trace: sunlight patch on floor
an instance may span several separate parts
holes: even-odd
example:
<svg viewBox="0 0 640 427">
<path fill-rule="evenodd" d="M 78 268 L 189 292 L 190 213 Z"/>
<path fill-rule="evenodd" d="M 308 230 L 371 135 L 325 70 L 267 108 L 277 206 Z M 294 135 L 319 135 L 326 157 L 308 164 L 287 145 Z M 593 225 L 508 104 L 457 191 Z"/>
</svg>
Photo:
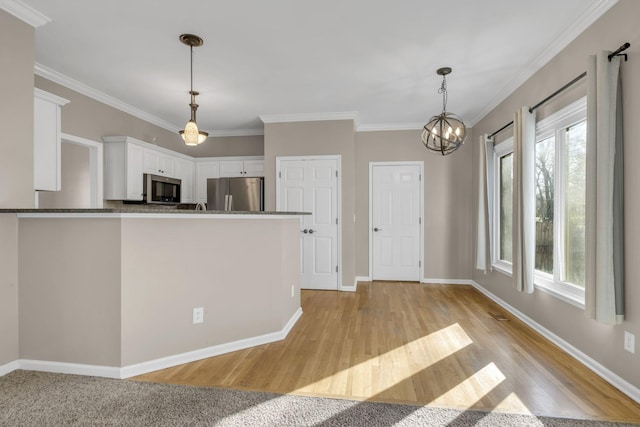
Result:
<svg viewBox="0 0 640 427">
<path fill-rule="evenodd" d="M 471 408 L 476 403 L 489 393 L 503 381 L 507 378 L 503 374 L 493 362 L 491 362 L 480 370 L 457 385 L 441 395 L 430 403 L 439 406 L 447 406 L 453 401 L 461 403 L 460 407 L 467 409 Z"/>
<path fill-rule="evenodd" d="M 520 414 L 529 415 L 534 415 L 525 404 L 521 400 L 516 394 L 512 392 L 501 402 L 497 406 L 496 404 L 495 410 L 502 412 L 516 412 Z"/>
<path fill-rule="evenodd" d="M 320 393 L 332 391 L 334 395 L 338 389 L 346 395 L 355 396 L 366 399 L 379 394 L 393 387 L 403 387 L 402 383 L 421 371 L 426 369 L 469 345 L 473 342 L 460 325 L 456 323 L 384 353 L 346 368 L 317 381 L 297 389 L 292 393 Z M 406 384 L 407 391 L 413 393 L 413 385 Z"/>
</svg>

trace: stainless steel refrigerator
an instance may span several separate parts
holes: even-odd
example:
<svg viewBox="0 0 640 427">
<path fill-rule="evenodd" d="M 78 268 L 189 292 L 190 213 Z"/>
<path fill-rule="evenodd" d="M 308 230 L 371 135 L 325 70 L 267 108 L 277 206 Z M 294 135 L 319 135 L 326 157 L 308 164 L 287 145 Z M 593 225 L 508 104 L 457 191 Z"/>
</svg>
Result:
<svg viewBox="0 0 640 427">
<path fill-rule="evenodd" d="M 264 179 L 261 177 L 237 177 L 235 178 L 213 178 L 207 179 L 207 210 L 234 211 L 264 211 Z"/>
</svg>

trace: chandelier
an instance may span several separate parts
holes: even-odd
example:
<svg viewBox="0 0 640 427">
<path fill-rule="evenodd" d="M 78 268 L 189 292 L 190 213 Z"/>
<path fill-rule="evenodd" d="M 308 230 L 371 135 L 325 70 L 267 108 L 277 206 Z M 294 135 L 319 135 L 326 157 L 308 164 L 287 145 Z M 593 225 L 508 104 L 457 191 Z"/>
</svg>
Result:
<svg viewBox="0 0 640 427">
<path fill-rule="evenodd" d="M 200 93 L 193 90 L 193 46 L 200 47 L 203 43 L 203 39 L 196 35 L 188 34 L 182 34 L 179 38 L 182 43 L 190 47 L 190 55 L 191 65 L 190 69 L 191 83 L 189 92 L 191 96 L 190 109 L 191 107 L 191 116 L 184 129 L 179 131 L 186 145 L 191 146 L 195 146 L 205 141 L 208 137 L 208 133 L 198 129 L 196 121 L 196 112 L 198 105 L 195 101 L 195 97 Z"/>
<path fill-rule="evenodd" d="M 421 138 L 423 143 L 427 149 L 440 153 L 444 156 L 453 152 L 459 148 L 464 142 L 466 137 L 466 127 L 461 119 L 454 114 L 446 111 L 447 101 L 447 92 L 446 75 L 450 74 L 452 70 L 450 67 L 444 67 L 437 70 L 437 74 L 443 77 L 442 84 L 438 92 L 442 94 L 443 102 L 443 109 L 441 114 L 432 117 L 424 126 Z"/>
</svg>

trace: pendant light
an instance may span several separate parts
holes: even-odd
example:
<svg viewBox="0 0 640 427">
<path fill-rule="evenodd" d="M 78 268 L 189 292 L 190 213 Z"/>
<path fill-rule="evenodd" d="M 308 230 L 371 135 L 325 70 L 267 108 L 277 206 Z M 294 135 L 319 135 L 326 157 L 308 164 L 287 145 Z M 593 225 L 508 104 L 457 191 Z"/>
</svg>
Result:
<svg viewBox="0 0 640 427">
<path fill-rule="evenodd" d="M 191 84 L 190 89 L 191 101 L 190 105 L 191 111 L 191 115 L 190 119 L 187 123 L 184 130 L 180 130 L 179 133 L 182 137 L 186 145 L 191 146 L 195 146 L 205 141 L 208 137 L 208 133 L 198 129 L 196 121 L 196 111 L 198 107 L 194 98 L 200 93 L 193 90 L 193 46 L 198 47 L 203 45 L 203 39 L 196 35 L 190 34 L 182 34 L 179 38 L 182 43 L 190 47 L 190 70 Z"/>
<path fill-rule="evenodd" d="M 422 133 L 422 141 L 426 148 L 435 152 L 445 155 L 452 153 L 460 147 L 464 142 L 466 138 L 466 127 L 461 119 L 454 114 L 446 111 L 447 101 L 447 93 L 446 76 L 452 72 L 451 67 L 444 67 L 437 70 L 437 74 L 443 77 L 442 84 L 438 92 L 442 94 L 443 100 L 443 110 L 441 114 L 434 116 L 424 125 L 424 129 Z"/>
</svg>

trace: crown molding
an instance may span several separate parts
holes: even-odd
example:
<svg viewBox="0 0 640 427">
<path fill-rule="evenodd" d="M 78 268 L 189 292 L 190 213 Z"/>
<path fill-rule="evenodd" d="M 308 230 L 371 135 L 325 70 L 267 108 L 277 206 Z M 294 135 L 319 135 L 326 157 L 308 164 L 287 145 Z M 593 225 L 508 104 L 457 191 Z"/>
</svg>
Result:
<svg viewBox="0 0 640 427">
<path fill-rule="evenodd" d="M 209 132 L 209 137 L 227 137 L 248 136 L 264 136 L 264 129 L 241 129 L 239 130 L 216 130 Z"/>
<path fill-rule="evenodd" d="M 41 64 L 35 62 L 34 71 L 35 74 L 52 81 L 65 87 L 72 90 L 145 121 L 158 126 L 174 133 L 178 132 L 180 128 L 166 121 L 130 105 L 67 76 Z M 263 129 L 242 129 L 240 130 L 218 130 L 209 132 L 209 137 L 224 137 L 264 135 Z"/>
<path fill-rule="evenodd" d="M 522 71 L 496 94 L 493 98 L 471 121 L 469 127 L 473 127 L 489 113 L 530 78 L 534 74 L 550 61 L 590 26 L 619 1 L 617 0 L 593 0 L 591 4 L 581 12 L 573 22 L 560 34 L 553 41 L 543 52 L 526 65 Z"/>
<path fill-rule="evenodd" d="M 271 123 L 299 122 L 310 121 L 348 120 L 353 120 L 357 125 L 358 117 L 358 112 L 353 111 L 351 112 L 315 113 L 292 114 L 272 115 L 260 115 L 259 118 L 264 124 Z"/>
<path fill-rule="evenodd" d="M 38 75 L 91 98 L 136 117 L 165 129 L 175 133 L 179 132 L 179 128 L 172 124 L 148 113 L 138 108 L 134 107 L 106 94 L 54 70 L 36 62 L 34 68 L 34 72 Z"/>
<path fill-rule="evenodd" d="M 18 0 L 0 0 L 0 9 L 2 9 L 35 28 L 37 28 L 52 21 L 50 18 L 31 7 Z"/>
<path fill-rule="evenodd" d="M 415 130 L 422 130 L 424 125 L 423 123 L 391 123 L 389 124 L 378 124 L 360 125 L 357 130 L 359 132 L 387 131 L 392 131 Z"/>
</svg>

